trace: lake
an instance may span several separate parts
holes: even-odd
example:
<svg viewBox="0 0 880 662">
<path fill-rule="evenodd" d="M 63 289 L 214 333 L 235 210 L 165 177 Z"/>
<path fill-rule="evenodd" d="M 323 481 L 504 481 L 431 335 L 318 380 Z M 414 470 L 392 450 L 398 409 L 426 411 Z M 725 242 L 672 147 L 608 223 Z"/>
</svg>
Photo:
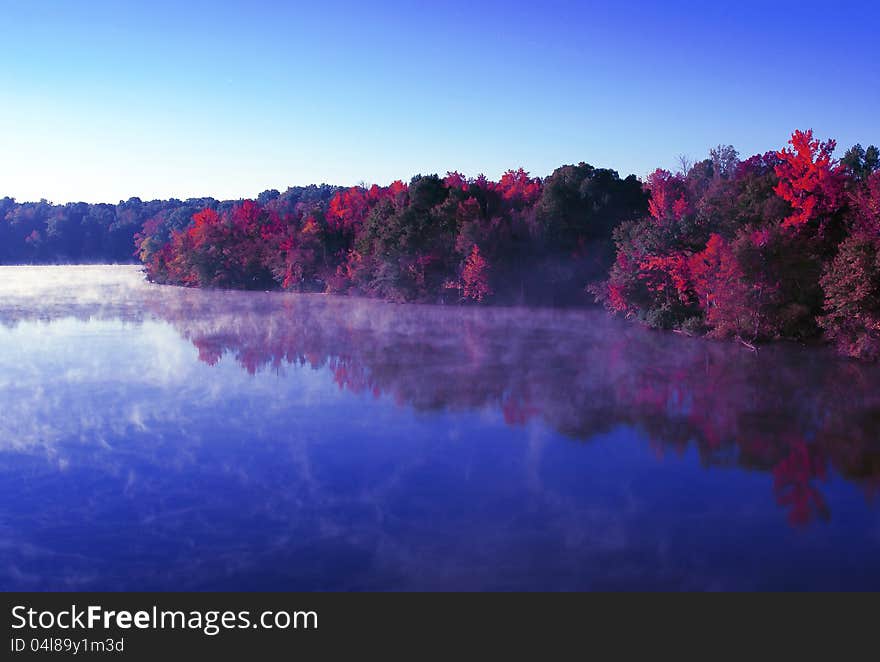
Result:
<svg viewBox="0 0 880 662">
<path fill-rule="evenodd" d="M 880 368 L 845 361 L 824 350 L 780 343 L 753 353 L 742 346 L 653 332 L 598 311 L 401 305 L 351 298 L 275 293 L 200 291 L 147 284 L 138 267 L 0 267 L 0 589 L 11 590 L 597 590 L 880 589 Z"/>
</svg>

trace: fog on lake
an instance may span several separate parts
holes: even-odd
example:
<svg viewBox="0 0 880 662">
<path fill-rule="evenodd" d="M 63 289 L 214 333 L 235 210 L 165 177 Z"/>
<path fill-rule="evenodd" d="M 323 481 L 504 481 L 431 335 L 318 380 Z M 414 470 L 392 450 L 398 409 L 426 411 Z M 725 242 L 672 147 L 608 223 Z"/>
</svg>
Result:
<svg viewBox="0 0 880 662">
<path fill-rule="evenodd" d="M 0 268 L 0 590 L 773 589 L 880 589 L 880 522 L 875 495 L 880 484 L 880 368 L 839 359 L 823 349 L 777 344 L 753 353 L 742 346 L 653 332 L 597 311 L 403 305 L 322 295 L 194 290 L 150 285 L 136 266 Z"/>
</svg>

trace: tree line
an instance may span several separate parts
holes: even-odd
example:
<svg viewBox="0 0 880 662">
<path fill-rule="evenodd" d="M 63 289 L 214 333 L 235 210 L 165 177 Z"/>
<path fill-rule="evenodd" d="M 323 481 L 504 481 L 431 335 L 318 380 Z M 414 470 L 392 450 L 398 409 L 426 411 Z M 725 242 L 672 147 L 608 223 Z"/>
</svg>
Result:
<svg viewBox="0 0 880 662">
<path fill-rule="evenodd" d="M 384 186 L 337 187 L 324 185 L 265 191 L 256 200 L 218 201 L 213 198 L 143 202 L 136 198 L 114 205 L 18 203 L 8 198 L 0 199 L 0 262 L 130 261 L 133 249 L 153 282 L 191 286 L 353 294 L 399 301 L 575 305 L 598 301 L 614 312 L 653 327 L 741 340 L 747 344 L 779 338 L 831 340 L 846 356 L 880 359 L 880 155 L 877 148 L 855 145 L 835 160 L 835 142 L 816 139 L 811 131 L 795 131 L 786 148 L 742 159 L 732 146 L 720 146 L 696 164 L 683 163 L 678 172 L 657 169 L 643 181 L 584 163 L 562 166 L 542 180 L 520 169 L 507 171 L 498 181 L 452 173 L 422 176 Z"/>
<path fill-rule="evenodd" d="M 449 302 L 457 301 L 568 304 L 584 300 L 584 283 L 603 277 L 613 258 L 611 230 L 623 220 L 639 218 L 647 210 L 648 195 L 634 175 L 622 180 L 616 172 L 583 164 L 561 167 L 546 179 L 532 178 L 522 169 L 505 173 L 497 182 L 481 177 L 469 179 L 457 173 L 413 177 L 408 183 L 398 181 L 386 186 L 321 189 L 322 195 L 303 197 L 297 188 L 282 194 L 272 191 L 228 208 L 205 207 L 183 226 L 161 214 L 149 221 L 135 239 L 150 278 L 157 282 L 196 286 L 342 293 L 378 297 L 394 301 Z"/>
<path fill-rule="evenodd" d="M 845 355 L 876 360 L 880 354 L 880 160 L 877 147 L 854 146 L 839 160 L 833 159 L 835 141 L 819 141 L 811 131 L 795 131 L 786 148 L 741 160 L 731 146 L 711 150 L 710 157 L 681 172 L 654 171 L 644 185 L 650 196 L 648 213 L 638 220 L 622 222 L 613 233 L 617 253 L 607 280 L 590 288 L 611 311 L 642 320 L 649 326 L 741 340 L 747 343 L 782 338 L 804 341 L 826 337 Z"/>
</svg>

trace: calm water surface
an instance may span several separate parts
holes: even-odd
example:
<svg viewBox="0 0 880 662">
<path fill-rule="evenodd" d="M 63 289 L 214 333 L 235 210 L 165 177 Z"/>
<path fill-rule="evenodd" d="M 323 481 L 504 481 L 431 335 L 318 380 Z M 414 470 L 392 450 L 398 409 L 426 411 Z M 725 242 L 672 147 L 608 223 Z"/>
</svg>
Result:
<svg viewBox="0 0 880 662">
<path fill-rule="evenodd" d="M 824 351 L 778 345 L 754 354 L 741 347 L 646 331 L 598 312 L 408 306 L 314 295 L 197 291 L 148 285 L 136 267 L 2 268 L 0 278 L 0 588 L 6 590 L 154 590 L 585 589 L 880 589 L 880 369 L 838 360 Z"/>
</svg>

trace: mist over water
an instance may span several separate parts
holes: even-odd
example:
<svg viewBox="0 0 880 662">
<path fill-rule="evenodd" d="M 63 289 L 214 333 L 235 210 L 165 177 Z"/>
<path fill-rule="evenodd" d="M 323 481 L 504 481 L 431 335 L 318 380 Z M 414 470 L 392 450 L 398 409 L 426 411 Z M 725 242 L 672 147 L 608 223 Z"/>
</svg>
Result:
<svg viewBox="0 0 880 662">
<path fill-rule="evenodd" d="M 147 284 L 137 266 L 91 267 L 0 267 L 0 588 L 7 590 L 390 589 L 721 589 L 880 588 L 880 519 L 875 498 L 880 481 L 880 369 L 841 360 L 829 352 L 780 343 L 753 353 L 739 346 L 648 331 L 596 311 L 403 305 L 319 295 L 192 290 Z"/>
</svg>

